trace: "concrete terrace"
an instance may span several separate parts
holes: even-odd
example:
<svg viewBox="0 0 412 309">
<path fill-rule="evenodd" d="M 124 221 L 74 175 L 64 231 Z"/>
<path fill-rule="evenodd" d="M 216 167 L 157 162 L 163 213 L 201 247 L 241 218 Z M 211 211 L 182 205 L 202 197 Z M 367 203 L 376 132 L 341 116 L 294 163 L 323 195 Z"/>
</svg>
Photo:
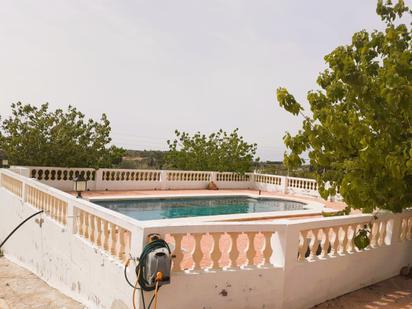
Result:
<svg viewBox="0 0 412 309">
<path fill-rule="evenodd" d="M 57 290 L 51 287 L 45 282 L 35 275 L 26 269 L 15 264 L 4 257 L 0 257 L 0 309 L 24 309 L 28 308 L 37 309 L 41 309 L 45 308 L 50 309 L 81 309 L 86 307 L 66 296 Z"/>
</svg>

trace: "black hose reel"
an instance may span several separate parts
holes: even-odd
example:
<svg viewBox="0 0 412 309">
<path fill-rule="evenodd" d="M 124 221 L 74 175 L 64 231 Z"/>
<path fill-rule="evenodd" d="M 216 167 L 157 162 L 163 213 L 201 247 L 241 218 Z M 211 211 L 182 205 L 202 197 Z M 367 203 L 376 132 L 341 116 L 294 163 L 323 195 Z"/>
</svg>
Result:
<svg viewBox="0 0 412 309">
<path fill-rule="evenodd" d="M 139 259 L 139 264 L 136 268 L 136 273 L 140 287 L 145 291 L 151 291 L 155 290 L 157 284 L 158 288 L 163 285 L 170 284 L 171 260 L 172 258 L 169 246 L 158 234 L 149 235 L 150 242 L 145 246 Z"/>
</svg>

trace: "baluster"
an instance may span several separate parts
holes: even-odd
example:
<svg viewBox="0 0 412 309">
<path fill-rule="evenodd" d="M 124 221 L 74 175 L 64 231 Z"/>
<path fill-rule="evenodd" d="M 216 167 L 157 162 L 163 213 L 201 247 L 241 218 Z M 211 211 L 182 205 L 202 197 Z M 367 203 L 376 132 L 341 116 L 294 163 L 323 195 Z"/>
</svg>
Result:
<svg viewBox="0 0 412 309">
<path fill-rule="evenodd" d="M 33 204 L 32 199 L 33 194 L 32 191 L 32 187 L 30 186 L 28 186 L 28 203 L 32 205 Z"/>
<path fill-rule="evenodd" d="M 256 249 L 254 243 L 254 241 L 256 233 L 254 232 L 248 232 L 246 233 L 248 240 L 248 245 L 246 249 L 246 254 L 247 260 L 248 260 L 246 265 L 250 266 L 254 266 L 254 259 L 256 255 Z"/>
<path fill-rule="evenodd" d="M 90 229 L 90 241 L 93 243 L 91 244 L 95 244 L 95 216 L 92 214 L 89 215 Z"/>
<path fill-rule="evenodd" d="M 376 248 L 378 246 L 379 232 L 379 227 L 376 221 L 372 225 L 370 238 L 370 244 L 371 248 Z"/>
<path fill-rule="evenodd" d="M 84 231 L 84 237 L 87 239 L 89 239 L 89 214 L 86 212 L 84 212 L 84 220 L 85 224 Z"/>
<path fill-rule="evenodd" d="M 45 210 L 45 206 L 47 201 L 47 195 L 43 192 L 41 192 L 41 198 L 39 206 L 40 211 L 41 210 Z"/>
<path fill-rule="evenodd" d="M 411 240 L 412 238 L 412 217 L 409 217 L 406 222 L 407 222 L 406 233 L 406 238 L 407 240 Z"/>
<path fill-rule="evenodd" d="M 298 252 L 298 261 L 304 261 L 305 259 L 306 252 L 308 247 L 308 241 L 307 239 L 309 231 L 301 231 L 299 237 L 300 235 L 300 240 Z"/>
<path fill-rule="evenodd" d="M 66 202 L 62 202 L 62 208 L 63 210 L 62 215 L 63 217 L 62 222 L 65 226 L 67 223 L 67 204 Z"/>
<path fill-rule="evenodd" d="M 33 187 L 30 187 L 30 204 L 34 206 L 34 197 L 36 193 L 35 192 Z"/>
<path fill-rule="evenodd" d="M 63 213 L 63 204 L 61 200 L 56 199 L 57 201 L 58 208 L 57 206 L 58 211 L 56 221 L 60 222 L 60 224 L 63 220 L 62 221 Z"/>
<path fill-rule="evenodd" d="M 405 240 L 406 234 L 406 226 L 407 228 L 406 219 L 404 218 L 402 218 L 401 221 L 400 233 L 399 237 L 400 241 L 401 241 Z"/>
<path fill-rule="evenodd" d="M 120 227 L 119 230 L 119 237 L 120 243 L 118 257 L 121 261 L 124 261 L 125 257 L 125 238 L 126 230 Z"/>
<path fill-rule="evenodd" d="M 329 228 L 323 228 L 322 230 L 321 228 L 322 237 L 321 242 L 321 246 L 322 250 L 320 256 L 321 258 L 325 258 L 327 257 L 330 244 L 329 237 Z"/>
<path fill-rule="evenodd" d="M 332 227 L 331 229 L 333 237 L 333 243 L 331 247 L 331 256 L 336 256 L 338 254 L 339 238 L 339 227 Z"/>
<path fill-rule="evenodd" d="M 96 217 L 97 233 L 96 245 L 100 247 L 102 246 L 102 225 L 101 227 L 102 221 L 100 217 Z"/>
<path fill-rule="evenodd" d="M 53 199 L 53 197 L 47 194 L 45 196 L 43 205 L 42 209 L 46 214 L 47 212 L 47 211 L 52 199 Z"/>
<path fill-rule="evenodd" d="M 217 269 L 219 268 L 219 260 L 221 256 L 220 248 L 219 244 L 221 233 L 211 233 L 211 235 L 213 238 L 213 247 L 211 251 L 210 258 L 212 261 L 212 263 L 211 268 L 216 270 Z"/>
<path fill-rule="evenodd" d="M 33 206 L 35 206 L 35 190 L 32 186 L 31 189 L 31 195 L 30 204 Z"/>
<path fill-rule="evenodd" d="M 236 268 L 238 267 L 237 262 L 237 258 L 239 257 L 239 253 L 237 245 L 238 232 L 229 232 L 228 234 L 230 235 L 231 241 L 231 247 L 230 249 L 229 256 L 231 263 L 230 268 Z"/>
<path fill-rule="evenodd" d="M 273 252 L 271 241 L 273 232 L 263 232 L 264 237 L 265 241 L 265 246 L 263 250 L 264 265 L 268 266 L 271 265 L 271 257 L 273 253 Z"/>
<path fill-rule="evenodd" d="M 124 243 L 125 241 L 124 248 L 124 261 L 126 261 L 127 257 L 130 256 L 131 238 L 131 232 L 127 230 L 125 230 L 124 235 Z"/>
<path fill-rule="evenodd" d="M 31 204 L 30 202 L 31 194 L 31 188 L 30 186 L 26 186 L 26 191 L 25 202 Z"/>
<path fill-rule="evenodd" d="M 24 202 L 27 203 L 28 201 L 29 186 L 26 185 L 25 195 L 24 198 Z"/>
<path fill-rule="evenodd" d="M 111 238 L 110 249 L 110 253 L 114 256 L 116 256 L 117 248 L 117 236 L 116 225 L 112 223 L 108 223 L 110 224 L 110 232 Z"/>
<path fill-rule="evenodd" d="M 203 254 L 201 246 L 201 240 L 203 236 L 201 233 L 196 233 L 192 235 L 194 237 L 195 241 L 194 249 L 192 254 L 193 262 L 194 264 L 192 269 L 201 269 L 201 267 L 200 263 L 203 257 Z"/>
<path fill-rule="evenodd" d="M 104 250 L 109 251 L 109 225 L 107 220 L 103 220 L 103 231 L 104 239 L 103 246 Z"/>
<path fill-rule="evenodd" d="M 80 235 L 83 236 L 84 236 L 84 212 L 81 210 L 79 210 L 79 226 L 78 230 Z"/>
<path fill-rule="evenodd" d="M 319 244 L 318 236 L 319 230 L 320 229 L 313 229 L 311 235 L 312 233 L 312 237 L 309 245 L 310 251 L 309 259 L 315 259 L 317 256 L 317 252 Z"/>
<path fill-rule="evenodd" d="M 173 271 L 181 271 L 181 269 L 180 265 L 183 259 L 184 255 L 182 251 L 181 244 L 183 236 L 183 234 L 173 234 L 173 237 L 175 241 L 175 247 L 174 254 L 175 258 L 173 260 Z"/>
<path fill-rule="evenodd" d="M 59 200 L 55 198 L 53 200 L 55 208 L 54 215 L 53 219 L 57 221 L 58 221 L 59 217 L 59 211 L 60 213 L 59 206 L 60 208 L 59 201 Z"/>
<path fill-rule="evenodd" d="M 347 250 L 348 237 L 347 233 L 348 226 L 344 225 L 346 226 L 342 226 L 341 225 L 342 237 L 340 237 L 340 252 L 341 254 L 345 254 Z"/>
<path fill-rule="evenodd" d="M 354 250 L 354 238 L 356 227 L 357 226 L 349 225 L 348 224 L 346 232 L 347 238 L 346 252 L 348 253 L 352 253 Z"/>
<path fill-rule="evenodd" d="M 42 191 L 39 191 L 39 199 L 37 207 L 38 209 L 42 209 L 43 201 L 43 199 L 44 195 Z"/>
<path fill-rule="evenodd" d="M 386 236 L 386 223 L 385 221 L 381 221 L 378 223 L 379 233 L 378 246 L 382 246 L 384 245 L 384 241 Z"/>
<path fill-rule="evenodd" d="M 37 188 L 36 190 L 36 201 L 35 206 L 36 208 L 40 208 L 40 205 L 41 193 Z"/>
<path fill-rule="evenodd" d="M 57 199 L 53 199 L 52 202 L 51 206 L 50 217 L 54 220 L 56 219 L 57 213 Z"/>
<path fill-rule="evenodd" d="M 53 215 L 53 208 L 56 202 L 56 198 L 52 197 L 49 201 L 49 202 L 46 208 L 46 214 L 53 218 L 52 213 Z"/>
</svg>

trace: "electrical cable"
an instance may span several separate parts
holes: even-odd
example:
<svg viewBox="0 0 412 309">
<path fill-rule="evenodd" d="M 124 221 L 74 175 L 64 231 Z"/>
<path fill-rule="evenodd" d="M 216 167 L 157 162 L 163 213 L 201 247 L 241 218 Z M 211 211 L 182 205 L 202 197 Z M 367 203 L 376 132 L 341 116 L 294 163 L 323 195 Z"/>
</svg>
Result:
<svg viewBox="0 0 412 309">
<path fill-rule="evenodd" d="M 131 260 L 133 259 L 129 258 L 124 267 L 124 276 L 127 283 L 133 288 L 135 288 L 135 285 L 132 284 L 128 278 L 127 273 L 127 269 Z"/>
<path fill-rule="evenodd" d="M 35 213 L 24 220 L 10 233 L 0 245 L 0 250 L 2 247 L 11 236 L 25 223 L 32 218 L 37 215 L 44 212 L 44 210 L 42 210 L 40 211 Z"/>
<path fill-rule="evenodd" d="M 136 281 L 133 291 L 133 308 L 135 309 L 137 308 L 136 303 L 136 291 L 138 288 L 137 289 L 138 282 L 138 278 L 137 276 Z"/>
<path fill-rule="evenodd" d="M 154 299 L 155 295 L 153 295 L 149 303 L 149 307 L 148 305 L 147 309 L 150 309 Z"/>
<path fill-rule="evenodd" d="M 156 280 L 156 286 L 154 294 L 155 298 L 154 307 L 154 309 L 157 309 L 158 293 L 159 285 L 158 287 L 159 281 L 160 280 Z M 150 309 L 150 307 L 148 308 Z"/>
</svg>

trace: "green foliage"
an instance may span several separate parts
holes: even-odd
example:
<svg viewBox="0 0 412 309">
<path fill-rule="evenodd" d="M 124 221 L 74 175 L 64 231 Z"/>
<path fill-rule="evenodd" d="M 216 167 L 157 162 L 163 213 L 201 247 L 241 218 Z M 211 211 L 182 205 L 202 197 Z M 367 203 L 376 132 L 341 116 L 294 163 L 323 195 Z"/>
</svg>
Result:
<svg viewBox="0 0 412 309">
<path fill-rule="evenodd" d="M 321 194 L 324 198 L 335 193 L 338 188 L 347 205 L 368 213 L 378 208 L 398 212 L 412 205 L 412 54 L 411 27 L 400 22 L 399 17 L 411 18 L 411 12 L 401 0 L 395 3 L 378 1 L 377 12 L 387 27 L 384 31 L 374 31 L 370 33 L 364 30 L 353 35 L 351 44 L 339 47 L 325 57 L 328 68 L 320 74 L 317 81 L 322 90 L 309 92 L 307 98 L 310 105 L 312 114 L 303 121 L 302 129 L 293 138 L 288 132 L 283 140 L 290 151 L 285 154 L 284 163 L 291 168 L 303 164 L 302 153 L 309 153 L 310 164 L 316 172 Z M 279 88 L 277 93 L 279 104 L 294 115 L 301 112 L 301 107 L 285 88 Z"/>
<path fill-rule="evenodd" d="M 185 132 L 175 131 L 176 139 L 173 141 L 168 140 L 169 152 L 166 157 L 166 161 L 169 167 L 184 170 L 207 171 L 222 171 L 242 173 L 249 172 L 252 168 L 257 147 L 257 144 L 249 144 L 243 140 L 243 137 L 238 135 L 238 129 L 235 130 L 229 134 L 221 130 L 207 136 L 198 132 L 192 136 Z"/>
<path fill-rule="evenodd" d="M 91 119 L 86 120 L 84 115 L 71 105 L 66 112 L 60 109 L 53 111 L 48 111 L 48 104 L 44 104 L 39 107 L 20 103 L 11 104 L 12 112 L 10 117 L 0 122 L 0 147 L 6 154 L 11 164 L 18 165 L 45 166 L 84 167 L 110 167 L 121 162 L 124 150 L 115 146 L 107 147 L 111 140 L 110 135 L 110 122 L 103 113 L 99 123 Z"/>
<path fill-rule="evenodd" d="M 354 243 L 358 250 L 363 250 L 370 245 L 370 237 L 369 239 L 370 230 L 367 225 L 363 225 L 365 226 L 357 232 L 354 238 Z"/>
<path fill-rule="evenodd" d="M 346 206 L 343 210 L 332 212 L 322 212 L 322 216 L 324 217 L 328 217 L 341 216 L 349 215 L 351 211 L 350 207 Z"/>
</svg>

